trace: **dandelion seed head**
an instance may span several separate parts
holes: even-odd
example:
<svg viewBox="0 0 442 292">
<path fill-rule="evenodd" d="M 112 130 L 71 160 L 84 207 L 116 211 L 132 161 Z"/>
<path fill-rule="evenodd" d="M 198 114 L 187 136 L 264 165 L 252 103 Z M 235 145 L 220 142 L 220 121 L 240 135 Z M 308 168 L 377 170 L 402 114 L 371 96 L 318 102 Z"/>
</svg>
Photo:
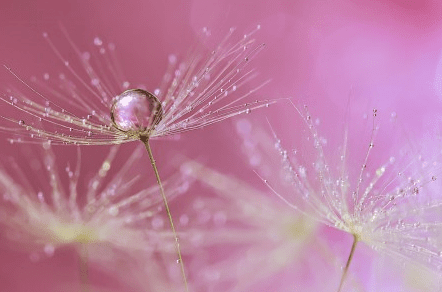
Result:
<svg viewBox="0 0 442 292">
<path fill-rule="evenodd" d="M 93 177 L 85 181 L 80 171 L 80 156 L 74 168 L 68 164 L 60 173 L 55 154 L 52 150 L 52 146 L 48 145 L 43 150 L 40 159 L 42 178 L 38 186 L 41 190 L 35 191 L 35 187 L 26 178 L 28 170 L 26 167 L 22 170 L 16 162 L 12 161 L 12 167 L 0 166 L 0 223 L 2 236 L 15 245 L 33 253 L 54 254 L 59 247 L 72 246 L 79 249 L 83 246 L 96 250 L 101 250 L 99 257 L 104 256 L 110 260 L 120 254 L 132 255 L 143 251 L 147 257 L 154 252 L 167 252 L 162 244 L 170 239 L 168 235 L 156 234 L 153 229 L 160 229 L 164 220 L 161 211 L 162 200 L 158 195 L 158 186 L 147 187 L 141 185 L 140 176 L 129 175 L 130 171 L 143 152 L 143 148 L 137 148 L 123 164 L 118 163 L 118 172 L 114 172 L 118 146 L 113 146 Z M 190 186 L 185 174 L 178 174 L 164 183 L 168 188 L 169 198 L 184 193 Z M 90 260 L 101 260 L 91 254 Z M 85 183 L 86 190 L 80 186 L 80 182 Z M 23 181 L 15 177 L 24 177 Z"/>
<path fill-rule="evenodd" d="M 270 279 L 286 269 L 297 260 L 302 260 L 304 255 L 311 260 L 311 256 L 305 249 L 310 248 L 306 244 L 315 234 L 315 225 L 312 221 L 306 220 L 278 201 L 238 178 L 224 174 L 193 161 L 185 162 L 187 168 L 192 169 L 191 174 L 204 185 L 205 195 L 194 199 L 193 203 L 186 207 L 185 214 L 179 219 L 188 226 L 190 232 L 182 236 L 182 241 L 194 247 L 190 253 L 201 254 L 207 250 L 212 254 L 216 254 L 208 260 L 197 264 L 197 276 L 204 290 L 217 291 L 233 290 L 238 291 L 250 291 L 254 284 Z M 293 280 L 293 274 L 289 274 Z"/>
<path fill-rule="evenodd" d="M 390 116 L 379 108 L 366 118 L 347 121 L 341 134 L 332 126 L 332 136 L 327 137 L 329 141 L 326 145 L 320 141 L 323 134 L 319 132 L 315 116 L 309 113 L 305 107 L 299 110 L 302 132 L 298 122 L 289 136 L 297 141 L 291 145 L 276 132 L 269 133 L 268 126 L 262 126 L 265 130 L 254 124 L 252 130 L 245 132 L 237 130 L 244 140 L 243 153 L 249 157 L 259 155 L 263 158 L 260 164 L 253 167 L 268 187 L 297 213 L 301 213 L 331 227 L 344 231 L 382 255 L 391 256 L 393 260 L 402 260 L 423 266 L 435 271 L 442 265 L 440 237 L 441 232 L 440 219 L 441 204 L 440 199 L 439 175 L 441 168 L 437 162 L 440 157 L 439 151 L 430 152 L 428 145 L 411 146 L 408 139 L 404 144 L 397 127 L 397 120 L 389 122 Z M 384 131 L 390 124 L 395 132 L 385 134 Z M 296 151 L 286 151 L 295 147 Z M 246 149 L 245 145 L 254 145 Z M 367 130 L 362 130 L 361 123 Z M 328 123 L 320 123 L 326 127 Z"/>
<path fill-rule="evenodd" d="M 344 128 L 344 143 L 335 148 L 320 142 L 321 138 L 311 114 L 305 108 L 297 111 L 301 116 L 306 130 L 296 146 L 298 150 L 295 154 L 285 150 L 284 142 L 279 139 L 277 133 L 273 133 L 274 137 L 260 133 L 254 136 L 242 133 L 255 147 L 253 152 L 261 153 L 263 145 L 273 143 L 275 152 L 279 154 L 279 161 L 280 177 L 275 177 L 263 165 L 257 166 L 257 171 L 262 177 L 267 185 L 276 185 L 275 181 L 280 181 L 278 187 L 273 189 L 275 194 L 291 207 L 320 222 L 353 235 L 356 240 L 363 242 L 378 252 L 389 255 L 395 258 L 421 264 L 434 271 L 442 264 L 442 258 L 438 255 L 442 249 L 439 237 L 441 230 L 439 213 L 441 209 L 440 190 L 437 186 L 438 176 L 441 170 L 437 160 L 441 154 L 432 155 L 427 145 L 421 148 L 402 143 L 399 138 L 390 134 L 387 148 L 382 139 L 376 140 L 379 129 L 377 121 L 384 113 L 379 110 L 373 110 L 373 116 L 365 118 L 363 122 L 369 125 L 368 137 L 359 129 L 354 133 Z M 398 149 L 393 145 L 394 138 L 400 142 Z M 354 123 L 347 127 L 357 128 Z M 255 155 L 250 150 L 248 155 Z M 394 153 L 384 150 L 391 149 Z M 386 119 L 390 119 L 387 112 Z M 422 148 L 422 152 L 415 151 Z"/>
<path fill-rule="evenodd" d="M 140 139 L 140 135 L 155 138 L 178 134 L 207 126 L 237 115 L 250 113 L 253 109 L 266 107 L 273 102 L 265 100 L 246 103 L 241 101 L 255 94 L 267 81 L 251 88 L 247 85 L 258 75 L 256 69 L 250 67 L 250 63 L 263 48 L 264 44 L 257 44 L 253 36 L 257 29 L 243 37 L 237 37 L 232 30 L 208 53 L 204 46 L 197 46 L 183 59 L 178 55 L 170 55 L 167 68 L 162 81 L 154 90 L 147 90 L 145 85 L 133 86 L 123 76 L 112 45 L 106 45 L 106 41 L 99 37 L 94 38 L 91 50 L 86 52 L 79 49 L 63 29 L 66 38 L 77 58 L 66 58 L 69 52 L 60 51 L 49 35 L 45 34 L 44 38 L 63 66 L 58 78 L 51 78 L 45 74 L 42 78 L 34 77 L 29 83 L 5 66 L 20 85 L 8 88 L 0 99 L 12 107 L 14 114 L 8 111 L 0 112 L 0 117 L 4 123 L 0 125 L 0 130 L 14 135 L 13 142 L 43 142 L 50 141 L 54 144 L 99 145 L 120 144 Z M 205 35 L 204 39 L 210 39 L 211 35 Z"/>
</svg>

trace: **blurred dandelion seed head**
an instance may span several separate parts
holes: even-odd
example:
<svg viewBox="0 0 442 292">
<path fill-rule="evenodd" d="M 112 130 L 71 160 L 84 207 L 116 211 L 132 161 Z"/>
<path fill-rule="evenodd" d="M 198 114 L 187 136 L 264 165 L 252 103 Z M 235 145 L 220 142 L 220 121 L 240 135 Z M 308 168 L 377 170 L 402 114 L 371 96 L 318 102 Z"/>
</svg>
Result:
<svg viewBox="0 0 442 292">
<path fill-rule="evenodd" d="M 141 85 L 136 89 L 131 89 L 131 83 L 124 78 L 117 60 L 114 44 L 108 44 L 100 38 L 94 38 L 93 51 L 82 52 L 73 42 L 63 28 L 62 31 L 77 59 L 68 59 L 63 56 L 69 54 L 59 50 L 47 33 L 42 34 L 65 69 L 56 78 L 45 72 L 42 79 L 34 77 L 28 82 L 22 79 L 9 68 L 5 66 L 15 78 L 19 85 L 7 89 L 0 99 L 8 105 L 0 115 L 4 122 L 1 126 L 1 130 L 14 135 L 10 143 L 30 141 L 57 144 L 92 144 L 97 145 L 118 144 L 140 139 L 140 134 L 151 138 L 167 136 L 203 127 L 243 113 L 249 113 L 254 109 L 268 106 L 271 102 L 265 101 L 247 101 L 265 82 L 253 87 L 249 86 L 250 81 L 257 76 L 257 70 L 248 66 L 258 53 L 264 48 L 264 44 L 256 44 L 253 36 L 259 29 L 259 25 L 255 30 L 238 38 L 233 28 L 209 53 L 202 45 L 197 45 L 181 63 L 176 55 L 170 55 L 168 65 L 162 81 L 158 88 L 149 92 Z M 208 40 L 211 36 L 204 33 L 204 37 Z"/>
<path fill-rule="evenodd" d="M 306 255 L 302 251 L 307 248 L 316 231 L 315 223 L 292 212 L 291 209 L 241 179 L 221 173 L 215 170 L 193 161 L 188 161 L 182 164 L 189 175 L 198 180 L 204 187 L 205 195 L 197 198 L 184 210 L 185 214 L 183 218 L 189 231 L 182 236 L 182 241 L 193 247 L 191 253 L 198 253 L 197 278 L 201 286 L 200 291 L 249 291 L 254 284 L 266 281 Z M 210 253 L 210 258 L 204 255 Z"/>
<path fill-rule="evenodd" d="M 51 256 L 58 247 L 87 245 L 107 252 L 91 254 L 92 260 L 95 255 L 111 258 L 119 253 L 134 254 L 143 253 L 146 257 L 155 252 L 174 252 L 167 243 L 171 240 L 171 233 L 165 230 L 148 228 L 156 221 L 162 220 L 162 202 L 157 185 L 147 188 L 143 185 L 139 175 L 134 175 L 130 172 L 143 152 L 143 148 L 137 148 L 124 164 L 118 164 L 118 171 L 112 169 L 119 146 L 112 147 L 98 170 L 87 183 L 80 172 L 80 154 L 78 154 L 77 164 L 74 170 L 69 166 L 63 171 L 59 171 L 55 155 L 50 146 L 44 149 L 41 162 L 45 167 L 41 170 L 47 173 L 48 181 L 40 181 L 38 188 L 46 191 L 35 191 L 35 187 L 25 179 L 16 180 L 17 177 L 25 178 L 25 174 L 13 160 L 11 169 L 4 167 L 0 170 L 0 188 L 3 198 L 0 207 L 0 223 L 3 235 L 9 240 L 33 252 L 41 251 Z M 186 191 L 191 180 L 184 174 L 178 173 L 163 183 L 168 187 L 168 197 L 172 198 Z M 86 182 L 87 188 L 81 187 Z"/>
</svg>

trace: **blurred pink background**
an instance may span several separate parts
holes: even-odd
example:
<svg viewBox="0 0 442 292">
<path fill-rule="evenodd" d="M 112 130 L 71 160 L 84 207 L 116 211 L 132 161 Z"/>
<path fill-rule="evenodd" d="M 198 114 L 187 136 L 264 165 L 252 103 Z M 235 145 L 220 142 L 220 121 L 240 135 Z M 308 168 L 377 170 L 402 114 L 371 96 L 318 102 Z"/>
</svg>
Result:
<svg viewBox="0 0 442 292">
<path fill-rule="evenodd" d="M 3 1 L 0 5 L 0 61 L 10 67 L 26 80 L 33 75 L 40 76 L 47 72 L 56 72 L 62 68 L 41 35 L 45 31 L 50 32 L 54 43 L 65 43 L 58 25 L 63 25 L 80 48 L 90 48 L 95 35 L 116 44 L 118 57 L 126 78 L 134 84 L 142 83 L 153 91 L 164 74 L 169 54 L 185 55 L 189 47 L 194 44 L 202 27 L 207 27 L 220 39 L 233 25 L 241 32 L 248 32 L 259 24 L 263 27 L 256 35 L 257 41 L 266 43 L 266 48 L 253 62 L 260 74 L 249 86 L 253 87 L 268 79 L 272 81 L 255 95 L 252 99 L 276 99 L 289 97 L 298 105 L 307 104 L 313 116 L 321 119 L 319 130 L 334 146 L 342 143 L 343 116 L 350 99 L 350 121 L 360 119 L 377 107 L 381 123 L 386 125 L 379 134 L 379 147 L 387 151 L 380 161 L 396 150 L 388 142 L 392 135 L 416 139 L 440 135 L 442 87 L 440 61 L 442 54 L 442 5 L 437 1 L 254 1 L 191 0 L 185 1 L 89 1 L 67 3 L 60 1 Z M 181 135 L 174 140 L 156 141 L 151 142 L 161 175 L 168 176 L 176 166 L 173 158 L 178 152 L 222 173 L 236 177 L 265 192 L 276 201 L 253 171 L 254 167 L 240 148 L 241 142 L 234 130 L 241 116 L 206 128 Z M 73 283 L 78 281 L 76 257 L 70 249 L 57 251 L 53 257 L 32 263 L 28 254 L 11 249 L 0 239 L 0 291 L 61 291 L 64 282 Z M 366 265 L 366 259 L 375 257 L 373 251 L 363 247 L 356 252 L 349 276 L 360 284 L 360 291 L 431 291 L 432 287 L 409 287 L 395 267 L 396 263 L 377 258 Z M 245 118 L 257 127 L 267 128 L 266 117 L 286 145 L 294 144 L 301 135 L 297 114 L 286 100 L 273 106 L 256 111 Z M 329 274 L 315 275 L 330 284 L 330 291 L 335 291 L 339 281 L 340 267 L 345 261 L 351 246 L 351 236 L 326 228 L 320 228 L 318 239 L 336 256 L 331 261 Z M 251 286 L 243 291 L 316 291 L 307 279 L 306 286 L 295 286 L 290 279 L 311 278 L 311 269 L 300 275 L 295 263 L 260 279 L 250 279 Z M 172 214 L 181 214 L 180 209 L 199 194 L 193 192 L 171 203 Z M 3 156 L 20 157 L 19 148 L 11 147 L 5 140 L 0 142 Z M 83 157 L 100 157 L 102 147 L 82 147 Z M 114 282 L 111 276 L 98 273 L 91 277 L 101 284 Z M 0 70 L 0 84 L 5 88 L 12 78 L 6 70 Z M 106 284 L 119 291 L 133 291 L 122 283 Z M 394 116 L 398 123 L 391 134 L 388 122 Z M 140 171 L 152 174 L 145 155 L 147 171 L 139 166 Z M 391 279 L 386 279 L 380 271 L 391 273 Z M 64 152 L 64 147 L 55 147 L 57 154 Z M 130 150 L 135 145 L 123 145 Z M 369 128 L 363 134 L 367 139 Z M 188 270 L 192 281 L 192 268 Z"/>
</svg>

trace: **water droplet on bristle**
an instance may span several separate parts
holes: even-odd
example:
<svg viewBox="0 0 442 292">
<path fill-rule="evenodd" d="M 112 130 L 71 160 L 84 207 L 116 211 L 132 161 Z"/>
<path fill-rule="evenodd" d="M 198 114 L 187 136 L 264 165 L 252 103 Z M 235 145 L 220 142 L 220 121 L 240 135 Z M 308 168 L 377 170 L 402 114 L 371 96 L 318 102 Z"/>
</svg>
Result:
<svg viewBox="0 0 442 292">
<path fill-rule="evenodd" d="M 163 111 L 160 103 L 156 96 L 142 89 L 131 89 L 124 92 L 115 98 L 111 110 L 111 118 L 114 125 L 120 131 L 134 135 L 145 135 L 149 136 L 155 125 L 161 120 Z"/>
</svg>

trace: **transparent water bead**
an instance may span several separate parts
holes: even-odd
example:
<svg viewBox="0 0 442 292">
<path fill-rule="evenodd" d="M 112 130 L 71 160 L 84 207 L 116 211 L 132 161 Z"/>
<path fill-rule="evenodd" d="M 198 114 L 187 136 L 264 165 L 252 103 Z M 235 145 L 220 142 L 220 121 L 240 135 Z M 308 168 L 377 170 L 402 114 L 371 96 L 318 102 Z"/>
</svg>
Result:
<svg viewBox="0 0 442 292">
<path fill-rule="evenodd" d="M 160 103 L 156 96 L 142 89 L 131 89 L 124 92 L 115 98 L 111 110 L 111 118 L 114 125 L 120 131 L 133 135 L 148 136 L 155 126 L 162 118 L 163 111 Z"/>
</svg>

